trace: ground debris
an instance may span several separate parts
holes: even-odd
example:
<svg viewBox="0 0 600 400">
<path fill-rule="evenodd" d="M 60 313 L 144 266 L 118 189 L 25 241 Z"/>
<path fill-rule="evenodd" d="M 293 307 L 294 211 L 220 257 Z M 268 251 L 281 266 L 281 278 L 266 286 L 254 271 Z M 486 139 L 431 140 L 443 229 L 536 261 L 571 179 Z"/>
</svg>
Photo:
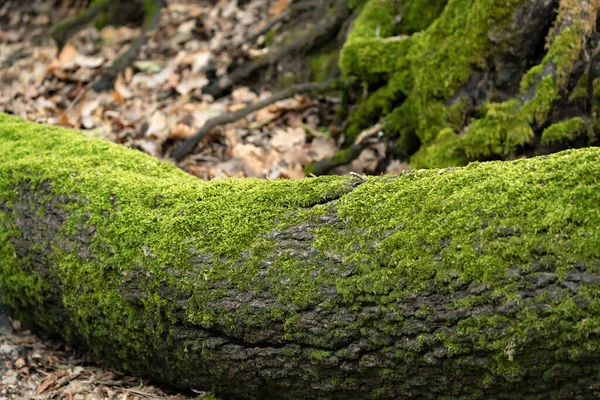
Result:
<svg viewBox="0 0 600 400">
<path fill-rule="evenodd" d="M 180 143 L 194 134 L 211 118 L 241 109 L 280 91 L 275 81 L 237 86 L 232 93 L 217 100 L 203 92 L 211 82 L 220 79 L 239 61 L 268 50 L 263 34 L 255 35 L 259 26 L 285 16 L 292 2 L 279 0 L 248 0 L 239 5 L 237 0 L 209 1 L 169 0 L 161 13 L 159 28 L 150 34 L 135 63 L 117 78 L 113 89 L 99 93 L 91 90 L 91 85 L 139 34 L 139 29 L 129 26 L 107 27 L 99 31 L 90 26 L 72 37 L 59 54 L 50 34 L 53 24 L 80 10 L 87 2 L 75 0 L 58 2 L 49 0 L 37 0 L 34 6 L 14 0 L 9 0 L 0 10 L 0 112 L 7 112 L 29 120 L 79 129 L 88 134 L 128 146 L 162 159 L 168 159 Z M 285 178 L 304 178 L 303 167 L 320 159 L 332 157 L 342 145 L 341 129 L 334 124 L 339 98 L 298 94 L 290 98 L 279 101 L 231 123 L 213 129 L 178 166 L 190 173 L 204 179 L 232 177 Z M 358 173 L 375 173 L 375 168 L 385 155 L 378 151 L 371 151 L 347 168 Z M 292 136 L 289 146 L 281 142 Z"/>
<path fill-rule="evenodd" d="M 165 391 L 145 380 L 123 374 L 107 368 L 105 364 L 88 354 L 77 351 L 66 343 L 52 339 L 44 339 L 23 328 L 18 320 L 11 320 L 0 308 L 0 399 L 13 400 L 30 400 L 55 399 L 88 400 L 113 399 L 117 400 L 166 399 L 172 400 L 207 399 L 208 393 L 202 393 L 192 396 Z"/>
</svg>

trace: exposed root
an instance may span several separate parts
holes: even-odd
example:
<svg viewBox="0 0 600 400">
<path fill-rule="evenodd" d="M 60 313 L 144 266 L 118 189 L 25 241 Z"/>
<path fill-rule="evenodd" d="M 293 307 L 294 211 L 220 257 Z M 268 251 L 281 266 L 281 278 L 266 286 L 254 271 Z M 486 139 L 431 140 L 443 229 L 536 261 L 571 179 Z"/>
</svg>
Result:
<svg viewBox="0 0 600 400">
<path fill-rule="evenodd" d="M 67 42 L 69 37 L 74 35 L 81 30 L 94 21 L 98 15 L 107 9 L 111 0 L 95 0 L 81 13 L 69 18 L 62 23 L 56 25 L 52 32 L 52 38 L 57 42 L 58 54 Z"/>
</svg>

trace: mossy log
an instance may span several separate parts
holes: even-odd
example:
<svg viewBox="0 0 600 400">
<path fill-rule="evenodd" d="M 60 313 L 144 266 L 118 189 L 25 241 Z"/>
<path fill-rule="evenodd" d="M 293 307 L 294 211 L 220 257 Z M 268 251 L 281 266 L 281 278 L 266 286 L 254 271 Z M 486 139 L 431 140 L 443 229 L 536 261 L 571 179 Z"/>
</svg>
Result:
<svg viewBox="0 0 600 400">
<path fill-rule="evenodd" d="M 402 175 L 373 177 L 323 177 L 300 180 L 227 179 L 203 182 L 147 155 L 75 132 L 0 115 L 0 303 L 8 304 L 15 316 L 88 348 L 120 368 L 183 388 L 213 391 L 227 399 L 234 399 L 505 398 L 509 399 L 592 398 L 600 389 L 600 148 L 588 148 L 510 162 L 473 163 L 465 168 L 411 171 Z"/>
<path fill-rule="evenodd" d="M 397 155 L 408 158 L 414 168 L 460 166 L 474 160 L 513 159 L 521 155 L 547 154 L 561 149 L 586 146 L 597 143 L 599 135 L 598 108 L 600 93 L 599 32 L 597 28 L 600 2 L 596 0 L 414 0 L 400 2 L 393 0 L 354 0 L 355 6 L 360 12 L 341 53 L 340 65 L 344 75 L 361 83 L 359 93 L 367 92 L 350 116 L 351 123 L 345 135 L 351 139 L 384 116 L 383 124 L 387 137 L 395 140 Z M 571 129 L 575 123 L 580 127 L 576 130 Z"/>
</svg>

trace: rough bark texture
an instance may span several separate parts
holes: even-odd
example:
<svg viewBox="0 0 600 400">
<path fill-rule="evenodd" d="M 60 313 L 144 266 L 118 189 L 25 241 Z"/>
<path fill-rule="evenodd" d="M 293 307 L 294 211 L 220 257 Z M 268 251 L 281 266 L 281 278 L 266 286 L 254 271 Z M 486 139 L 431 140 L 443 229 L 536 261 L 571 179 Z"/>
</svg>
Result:
<svg viewBox="0 0 600 400">
<path fill-rule="evenodd" d="M 180 387 L 211 390 L 228 399 L 508 398 L 512 399 L 593 398 L 600 390 L 600 149 L 575 150 L 527 160 L 473 164 L 465 168 L 408 172 L 402 175 L 364 178 L 326 177 L 293 181 L 222 180 L 205 183 L 141 153 L 72 132 L 0 115 L 0 302 L 9 305 L 17 316 L 91 349 L 117 366 Z"/>
</svg>

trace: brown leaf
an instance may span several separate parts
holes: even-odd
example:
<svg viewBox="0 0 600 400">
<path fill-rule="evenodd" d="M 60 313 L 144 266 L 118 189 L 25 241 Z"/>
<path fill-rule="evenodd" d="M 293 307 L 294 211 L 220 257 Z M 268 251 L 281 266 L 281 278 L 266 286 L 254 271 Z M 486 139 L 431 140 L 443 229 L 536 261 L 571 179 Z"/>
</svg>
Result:
<svg viewBox="0 0 600 400">
<path fill-rule="evenodd" d="M 268 13 L 272 16 L 276 16 L 280 14 L 289 7 L 289 0 L 277 0 L 273 6 L 269 9 Z"/>
<path fill-rule="evenodd" d="M 57 381 L 58 377 L 57 373 L 53 372 L 46 377 L 38 387 L 36 391 L 36 395 L 40 395 L 46 391 Z"/>
<path fill-rule="evenodd" d="M 62 113 L 56 123 L 56 125 L 68 127 L 74 127 L 75 125 L 74 123 L 70 121 L 69 117 L 66 112 L 62 112 Z"/>
<path fill-rule="evenodd" d="M 182 123 L 179 123 L 171 127 L 168 138 L 171 139 L 184 140 L 188 138 L 193 135 L 194 131 L 191 127 L 187 125 Z"/>
<path fill-rule="evenodd" d="M 67 43 L 63 48 L 58 56 L 58 61 L 61 68 L 65 69 L 72 68 L 78 55 L 76 48 L 72 45 Z"/>
<path fill-rule="evenodd" d="M 270 142 L 271 146 L 279 150 L 283 150 L 291 148 L 306 141 L 306 136 L 304 128 L 288 128 L 284 130 L 282 129 L 277 129 Z"/>
</svg>

